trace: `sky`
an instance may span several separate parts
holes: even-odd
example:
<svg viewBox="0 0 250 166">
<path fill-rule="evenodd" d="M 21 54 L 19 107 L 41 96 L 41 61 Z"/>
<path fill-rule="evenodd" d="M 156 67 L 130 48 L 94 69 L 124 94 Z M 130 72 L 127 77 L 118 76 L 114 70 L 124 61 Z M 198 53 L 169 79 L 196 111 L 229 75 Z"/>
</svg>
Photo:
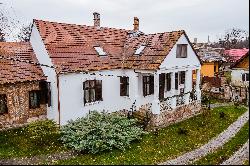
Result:
<svg viewBox="0 0 250 166">
<path fill-rule="evenodd" d="M 198 42 L 206 42 L 209 34 L 210 41 L 216 41 L 224 34 L 227 29 L 234 28 L 239 28 L 249 31 L 249 0 L 0 0 L 0 10 L 4 10 L 8 15 L 25 23 L 32 22 L 32 19 L 39 19 L 58 22 L 69 23 L 84 25 L 93 25 L 93 12 L 97 12 L 101 14 L 101 26 L 106 27 L 111 27 L 125 29 L 133 29 L 133 19 L 136 15 L 140 20 L 140 30 L 145 33 L 152 33 L 165 32 L 184 29 L 192 42 L 194 38 L 198 38 Z"/>
</svg>

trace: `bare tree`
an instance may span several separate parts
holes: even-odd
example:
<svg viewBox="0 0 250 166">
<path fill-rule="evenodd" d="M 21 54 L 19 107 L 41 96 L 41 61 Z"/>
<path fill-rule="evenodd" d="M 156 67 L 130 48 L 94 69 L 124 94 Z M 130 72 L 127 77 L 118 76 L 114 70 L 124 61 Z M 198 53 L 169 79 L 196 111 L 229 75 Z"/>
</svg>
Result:
<svg viewBox="0 0 250 166">
<path fill-rule="evenodd" d="M 18 35 L 18 39 L 21 41 L 25 41 L 25 42 L 29 41 L 32 27 L 32 24 L 28 24 L 30 25 L 23 25 L 21 29 L 19 34 Z"/>
<path fill-rule="evenodd" d="M 248 41 L 249 37 L 247 31 L 240 29 L 237 28 L 233 28 L 226 31 L 224 36 L 223 37 L 219 39 L 219 43 L 221 46 L 222 47 L 226 49 L 241 48 L 245 43 L 246 47 L 249 47 L 249 45 Z"/>
</svg>

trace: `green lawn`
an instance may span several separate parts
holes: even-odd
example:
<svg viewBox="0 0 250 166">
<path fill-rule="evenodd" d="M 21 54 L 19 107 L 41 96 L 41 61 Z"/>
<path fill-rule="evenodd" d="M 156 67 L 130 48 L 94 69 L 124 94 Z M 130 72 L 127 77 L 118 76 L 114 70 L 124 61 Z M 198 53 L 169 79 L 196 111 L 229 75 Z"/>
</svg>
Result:
<svg viewBox="0 0 250 166">
<path fill-rule="evenodd" d="M 30 138 L 27 137 L 25 132 L 20 128 L 18 129 L 14 129 L 0 132 L 0 159 L 6 158 L 17 157 L 34 156 L 36 155 L 47 154 L 61 151 L 66 149 L 58 142 L 58 143 L 45 146 L 37 146 L 31 143 Z"/>
<path fill-rule="evenodd" d="M 235 109 L 235 107 L 220 107 L 203 114 L 197 116 L 185 121 L 170 126 L 160 130 L 158 135 L 150 134 L 144 136 L 141 142 L 137 142 L 132 144 L 130 148 L 123 152 L 116 150 L 109 152 L 94 155 L 90 154 L 83 154 L 67 160 L 63 160 L 52 163 L 54 164 L 67 164 L 71 165 L 82 164 L 130 164 L 154 164 L 159 163 L 178 156 L 184 153 L 192 150 L 199 147 L 204 144 L 208 142 L 211 138 L 216 136 L 229 126 L 232 123 L 243 113 L 247 110 L 245 108 L 241 108 Z M 187 130 L 187 135 L 177 134 L 180 128 Z M 225 118 L 220 118 L 220 113 L 222 111 L 226 114 Z"/>
<path fill-rule="evenodd" d="M 94 155 L 90 154 L 83 154 L 67 160 L 56 161 L 52 164 L 129 164 L 155 164 L 178 156 L 188 151 L 195 149 L 208 142 L 211 138 L 216 136 L 229 126 L 232 123 L 247 110 L 243 107 L 236 109 L 233 107 L 222 107 L 214 109 L 179 123 L 167 127 L 160 130 L 159 131 L 158 135 L 151 133 L 144 136 L 140 142 L 135 142 L 124 152 L 117 150 Z M 0 140 L 1 144 L 0 149 L 0 158 L 20 157 L 27 156 L 33 156 L 43 154 L 49 154 L 64 150 L 66 150 L 59 143 L 52 146 L 50 145 L 42 147 L 34 146 L 20 129 L 17 129 L 3 132 L 0 132 Z M 187 135 L 177 133 L 181 129 L 187 130 Z M 220 118 L 220 113 L 222 111 L 226 114 L 225 118 Z"/>
<path fill-rule="evenodd" d="M 221 148 L 214 152 L 195 162 L 194 165 L 218 165 L 222 163 L 224 161 L 230 158 L 233 154 L 235 152 L 241 148 L 247 141 L 249 138 L 249 121 L 248 123 L 244 125 L 242 129 L 228 142 Z"/>
</svg>

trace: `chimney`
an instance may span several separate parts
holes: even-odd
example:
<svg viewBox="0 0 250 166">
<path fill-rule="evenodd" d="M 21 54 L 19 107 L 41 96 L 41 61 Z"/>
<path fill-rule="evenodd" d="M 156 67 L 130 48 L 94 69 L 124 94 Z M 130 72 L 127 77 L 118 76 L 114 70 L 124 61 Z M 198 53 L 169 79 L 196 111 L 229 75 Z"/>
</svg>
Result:
<svg viewBox="0 0 250 166">
<path fill-rule="evenodd" d="M 198 39 L 196 38 L 194 38 L 194 44 L 197 44 Z"/>
<path fill-rule="evenodd" d="M 93 13 L 94 17 L 94 27 L 100 28 L 100 14 L 96 12 Z"/>
<path fill-rule="evenodd" d="M 134 31 L 139 31 L 139 19 L 136 17 L 134 17 L 134 25 L 133 23 L 134 27 Z"/>
</svg>

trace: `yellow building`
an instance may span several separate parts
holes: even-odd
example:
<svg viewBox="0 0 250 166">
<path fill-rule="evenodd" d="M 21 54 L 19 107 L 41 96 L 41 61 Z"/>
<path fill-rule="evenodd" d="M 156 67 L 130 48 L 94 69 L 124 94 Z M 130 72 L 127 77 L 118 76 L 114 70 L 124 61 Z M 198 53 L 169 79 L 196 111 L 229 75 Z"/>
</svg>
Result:
<svg viewBox="0 0 250 166">
<path fill-rule="evenodd" d="M 219 72 L 219 62 L 217 61 L 213 61 L 215 62 L 203 62 L 201 68 L 201 76 L 203 77 L 205 76 L 210 77 L 214 77 L 217 72 Z"/>
</svg>

